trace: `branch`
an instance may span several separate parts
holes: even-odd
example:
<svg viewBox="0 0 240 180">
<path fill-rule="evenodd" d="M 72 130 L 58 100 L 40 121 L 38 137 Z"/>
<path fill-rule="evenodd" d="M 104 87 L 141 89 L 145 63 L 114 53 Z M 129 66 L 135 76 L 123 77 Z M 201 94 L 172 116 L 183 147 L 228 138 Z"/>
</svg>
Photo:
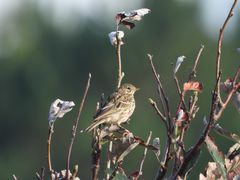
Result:
<svg viewBox="0 0 240 180">
<path fill-rule="evenodd" d="M 138 172 L 139 172 L 136 178 L 134 179 L 136 180 L 140 179 L 139 178 L 142 174 L 143 165 L 146 157 L 148 148 L 146 147 L 145 147 L 142 159 L 140 165 L 140 167 Z M 146 145 L 148 145 L 151 139 L 152 134 L 151 130 L 148 137 L 148 138 L 146 142 Z"/>
<path fill-rule="evenodd" d="M 51 159 L 51 145 L 52 135 L 54 132 L 54 125 L 51 125 L 49 128 L 48 134 L 47 145 L 47 152 L 48 166 L 50 177 L 51 180 L 53 180 L 52 174 L 53 174 L 52 164 Z"/>
<path fill-rule="evenodd" d="M 220 30 L 219 36 L 218 39 L 217 53 L 216 60 L 216 82 L 220 74 L 220 70 L 221 56 L 222 42 L 224 31 L 225 30 L 228 23 L 230 19 L 233 15 L 233 10 L 237 3 L 237 0 L 234 0 L 234 1 L 229 12 L 227 17 Z M 217 95 L 219 100 L 221 101 L 220 92 L 220 81 L 219 79 L 217 86 Z"/>
<path fill-rule="evenodd" d="M 40 173 L 40 175 L 37 171 L 36 173 L 37 179 L 40 180 L 44 180 L 44 173 L 45 169 L 46 168 L 42 167 Z"/>
<path fill-rule="evenodd" d="M 73 145 L 76 135 L 77 129 L 81 114 L 84 104 L 85 100 L 87 96 L 88 90 L 90 86 L 91 76 L 90 72 L 89 75 L 87 83 L 85 87 L 85 89 L 81 103 L 79 109 L 75 123 L 73 126 L 72 131 L 72 136 L 68 151 L 67 159 L 66 170 L 66 177 L 69 178 L 69 172 L 70 166 L 71 154 Z"/>
<path fill-rule="evenodd" d="M 15 174 L 12 175 L 13 179 L 13 180 L 17 180 L 17 178 Z"/>
<path fill-rule="evenodd" d="M 120 167 L 121 169 L 122 161 L 119 161 L 116 166 L 114 170 L 108 180 L 114 180 L 112 179 L 116 176 L 119 169 Z"/>
<path fill-rule="evenodd" d="M 185 101 L 184 100 L 185 94 L 184 90 L 182 93 L 179 83 L 179 82 L 175 73 L 174 73 L 173 77 L 174 75 L 174 81 L 176 85 L 178 93 L 180 97 L 180 102 L 178 106 L 178 108 L 182 107 L 185 112 L 187 113 L 187 107 Z"/>
<path fill-rule="evenodd" d="M 192 71 L 189 75 L 188 82 L 192 80 L 196 75 L 196 68 L 198 64 L 199 60 L 203 50 L 204 50 L 204 45 L 201 45 L 201 48 L 200 48 L 197 56 L 193 67 L 192 70 Z"/>
<path fill-rule="evenodd" d="M 171 136 L 172 132 L 172 124 L 170 110 L 169 106 L 168 99 L 163 89 L 162 83 L 161 83 L 159 74 L 157 74 L 155 67 L 152 60 L 152 55 L 148 54 L 148 57 L 151 67 L 153 73 L 157 83 L 158 91 L 160 97 L 160 101 L 162 105 L 164 113 L 164 115 L 167 119 L 167 137 L 165 146 L 164 150 L 163 155 L 158 173 L 156 179 L 159 180 L 163 178 L 165 176 L 166 172 L 166 168 L 170 159 L 171 159 L 170 154 L 170 149 L 172 142 Z"/>
<path fill-rule="evenodd" d="M 100 138 L 98 130 L 95 128 L 92 135 L 92 180 L 97 180 L 98 176 L 98 174 L 100 167 L 100 155 L 101 157 L 102 146 L 100 142 Z M 96 112 L 97 114 L 103 106 L 104 104 L 104 93 L 102 93 L 100 101 L 100 103 L 97 103 Z"/>
<path fill-rule="evenodd" d="M 209 120 L 202 134 L 195 145 L 194 146 L 189 152 L 187 156 L 185 156 L 185 158 L 182 164 L 179 168 L 177 172 L 173 177 L 173 179 L 177 177 L 178 175 L 182 175 L 189 162 L 194 155 L 198 152 L 207 135 L 210 131 L 211 130 L 213 121 L 215 121 L 215 122 L 219 119 L 223 112 L 236 89 L 233 88 L 231 92 L 229 93 L 227 98 L 222 107 L 218 113 L 218 116 L 215 115 L 216 109 L 218 106 L 220 100 L 221 103 L 220 90 L 220 85 L 221 73 L 220 69 L 221 53 L 222 41 L 223 37 L 223 33 L 226 27 L 228 22 L 233 15 L 233 10 L 236 5 L 237 1 L 238 0 L 234 0 L 234 1 L 227 17 L 221 29 L 220 30 L 218 41 L 217 51 L 216 64 L 216 82 L 214 91 L 212 97 L 212 102 Z M 234 79 L 236 79 L 236 76 L 239 76 L 237 72 Z"/>
<path fill-rule="evenodd" d="M 158 115 L 159 115 L 161 119 L 164 123 L 166 127 L 166 130 L 168 130 L 168 126 L 166 120 L 166 118 L 159 109 L 156 102 L 154 101 L 150 98 L 149 97 L 149 102 L 153 107 L 156 111 Z"/>
<path fill-rule="evenodd" d="M 117 86 L 118 89 L 121 85 L 121 82 L 124 76 L 124 73 L 122 72 L 121 57 L 121 40 L 119 38 L 119 33 L 120 32 L 116 31 L 116 36 L 117 42 L 116 53 L 117 57 L 118 71 Z"/>
<path fill-rule="evenodd" d="M 168 119 L 168 125 L 169 127 L 167 128 L 171 129 L 172 125 L 171 124 L 171 119 L 170 110 L 169 106 L 168 99 L 163 89 L 163 88 L 162 84 L 160 80 L 160 75 L 157 73 L 154 65 L 152 59 L 153 56 L 149 54 L 148 53 L 148 57 L 151 67 L 153 73 L 157 83 L 158 91 L 160 97 L 160 101 L 162 105 L 164 112 L 164 117 L 165 115 Z"/>
<path fill-rule="evenodd" d="M 106 173 L 107 171 L 106 176 L 106 180 L 108 180 L 110 177 L 110 175 L 108 171 L 110 170 L 111 166 L 111 158 L 110 157 L 112 152 L 113 142 L 114 141 L 110 140 L 108 146 L 107 153 L 106 158 L 107 156 L 107 161 L 106 159 L 107 163 Z"/>
</svg>

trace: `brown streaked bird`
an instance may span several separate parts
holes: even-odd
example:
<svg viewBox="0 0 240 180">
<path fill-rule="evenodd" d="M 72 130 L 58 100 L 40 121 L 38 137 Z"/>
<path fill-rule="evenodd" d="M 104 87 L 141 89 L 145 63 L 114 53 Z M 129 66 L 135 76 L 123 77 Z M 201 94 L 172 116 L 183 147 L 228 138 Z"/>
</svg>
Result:
<svg viewBox="0 0 240 180">
<path fill-rule="evenodd" d="M 94 116 L 94 121 L 89 127 L 85 129 L 86 133 L 91 131 L 99 125 L 104 123 L 107 124 L 112 124 L 117 125 L 121 128 L 121 124 L 127 122 L 132 114 L 133 114 L 135 107 L 135 102 L 134 95 L 137 90 L 140 88 L 136 88 L 134 85 L 125 83 L 127 84 L 125 84 L 121 85 L 114 93 L 110 95 L 105 103 L 98 113 Z"/>
</svg>

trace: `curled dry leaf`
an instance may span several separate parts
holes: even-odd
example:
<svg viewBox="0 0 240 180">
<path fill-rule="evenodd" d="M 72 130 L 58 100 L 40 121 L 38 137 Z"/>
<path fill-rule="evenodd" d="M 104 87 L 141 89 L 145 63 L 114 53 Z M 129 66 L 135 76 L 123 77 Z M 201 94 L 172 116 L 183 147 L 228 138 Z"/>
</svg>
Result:
<svg viewBox="0 0 240 180">
<path fill-rule="evenodd" d="M 61 118 L 68 112 L 72 110 L 73 106 L 75 106 L 75 105 L 73 101 L 63 101 L 59 99 L 57 99 L 51 104 L 49 112 L 49 116 L 48 118 L 50 126 L 51 126 L 52 122 L 53 124 L 57 118 Z"/>
<path fill-rule="evenodd" d="M 122 39 L 124 36 L 124 32 L 122 31 L 115 31 L 111 32 L 108 34 L 110 42 L 113 46 L 116 46 L 117 44 L 117 35 L 119 40 L 120 45 L 123 45 L 124 43 L 122 40 Z"/>
<path fill-rule="evenodd" d="M 174 74 L 176 74 L 182 63 L 186 57 L 183 55 L 184 56 L 179 56 L 177 59 L 176 64 L 174 70 Z"/>
<path fill-rule="evenodd" d="M 140 21 L 144 15 L 148 14 L 150 11 L 151 10 L 146 8 L 142 8 L 140 9 L 134 10 L 130 12 L 119 12 L 116 16 L 115 18 L 118 25 L 121 24 L 122 24 L 129 29 L 131 29 L 135 27 L 135 24 L 132 22 L 129 21 Z"/>
<path fill-rule="evenodd" d="M 187 92 L 185 91 L 194 91 L 201 92 L 203 90 L 203 86 L 201 82 L 190 81 L 185 83 L 184 82 L 183 91 Z"/>
</svg>

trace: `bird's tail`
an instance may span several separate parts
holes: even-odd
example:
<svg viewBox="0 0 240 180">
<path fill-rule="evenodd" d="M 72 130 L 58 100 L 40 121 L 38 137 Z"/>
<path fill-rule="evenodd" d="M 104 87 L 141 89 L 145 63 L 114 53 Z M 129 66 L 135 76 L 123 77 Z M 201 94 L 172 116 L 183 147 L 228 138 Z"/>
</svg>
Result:
<svg viewBox="0 0 240 180">
<path fill-rule="evenodd" d="M 103 123 L 101 120 L 100 120 L 93 122 L 90 126 L 85 129 L 85 132 L 90 132 L 91 131 L 99 125 Z"/>
</svg>

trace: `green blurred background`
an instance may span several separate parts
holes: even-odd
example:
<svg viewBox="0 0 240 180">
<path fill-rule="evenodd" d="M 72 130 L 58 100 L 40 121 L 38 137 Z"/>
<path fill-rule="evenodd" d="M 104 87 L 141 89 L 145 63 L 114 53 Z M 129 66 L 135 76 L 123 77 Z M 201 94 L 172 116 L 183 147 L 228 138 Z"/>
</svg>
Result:
<svg viewBox="0 0 240 180">
<path fill-rule="evenodd" d="M 160 137 L 162 148 L 165 140 L 165 131 L 163 125 L 146 99 L 150 97 L 157 100 L 156 86 L 147 59 L 146 53 L 153 54 L 155 63 L 168 95 L 171 106 L 171 111 L 174 115 L 179 98 L 171 76 L 172 68 L 171 63 L 175 63 L 177 57 L 184 54 L 187 58 L 178 72 L 179 80 L 183 84 L 190 71 L 202 43 L 206 46 L 200 60 L 197 79 L 203 82 L 204 88 L 199 100 L 200 110 L 186 135 L 186 143 L 187 149 L 196 141 L 203 129 L 202 118 L 209 114 L 211 95 L 214 83 L 216 48 L 219 29 L 232 2 L 226 0 L 202 1 L 181 0 L 143 1 L 145 0 L 119 1 L 73 0 L 69 1 L 59 0 L 49 1 L 45 0 L 33 1 L 27 0 L 19 1 L 15 0 L 7 1 L 0 0 L 0 101 L 0 179 L 11 179 L 13 173 L 20 179 L 35 179 L 35 173 L 44 165 L 47 169 L 46 152 L 46 141 L 48 130 L 48 113 L 50 104 L 57 98 L 75 101 L 76 107 L 62 119 L 58 120 L 55 124 L 55 132 L 53 136 L 52 154 L 53 168 L 57 170 L 65 169 L 65 165 L 71 129 L 74 122 L 89 72 L 92 72 L 92 83 L 82 115 L 79 126 L 79 130 L 88 126 L 91 122 L 95 111 L 96 103 L 103 92 L 107 95 L 113 91 L 116 83 L 117 71 L 115 49 L 110 45 L 107 34 L 115 29 L 114 15 L 118 12 L 146 7 L 151 9 L 151 13 L 144 17 L 142 21 L 136 23 L 136 28 L 132 30 L 121 28 L 125 33 L 124 40 L 125 44 L 122 48 L 122 64 L 125 75 L 124 82 L 131 82 L 142 89 L 136 95 L 136 110 L 130 123 L 126 127 L 139 136 L 146 139 L 150 130 L 153 131 L 153 137 Z M 240 55 L 235 52 L 239 45 L 240 34 L 239 27 L 239 5 L 224 37 L 222 59 L 223 79 L 233 75 L 239 64 Z M 91 159 L 91 134 L 78 134 L 73 150 L 71 165 L 79 164 L 79 178 L 84 179 L 90 179 Z M 239 134 L 239 115 L 231 103 L 219 123 L 227 129 Z M 127 157 L 123 165 L 128 174 L 137 169 L 144 149 L 139 147 Z M 158 168 L 158 164 L 153 153 L 149 152 L 144 167 L 143 179 L 154 179 Z M 203 171 L 210 157 L 203 145 L 203 152 L 198 164 L 190 175 L 190 179 L 196 179 L 199 173 Z M 225 153 L 232 143 L 212 133 L 221 150 Z M 101 178 L 104 171 L 104 158 L 101 167 Z"/>
</svg>

